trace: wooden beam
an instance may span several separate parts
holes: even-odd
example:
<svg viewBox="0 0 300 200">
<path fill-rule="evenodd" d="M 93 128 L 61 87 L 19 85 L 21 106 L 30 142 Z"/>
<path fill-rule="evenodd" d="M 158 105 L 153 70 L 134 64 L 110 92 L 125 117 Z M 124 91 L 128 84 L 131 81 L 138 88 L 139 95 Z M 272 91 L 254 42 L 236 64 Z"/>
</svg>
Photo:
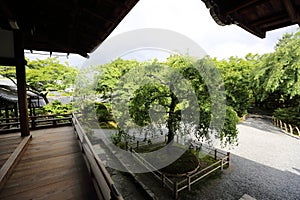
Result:
<svg viewBox="0 0 300 200">
<path fill-rule="evenodd" d="M 16 70 L 17 84 L 18 98 L 19 110 L 20 118 L 20 122 L 21 136 L 29 136 L 30 134 L 29 127 L 28 106 L 27 100 L 26 83 L 25 65 L 24 50 L 23 37 L 22 32 L 18 31 L 14 31 L 14 46 L 15 50 Z"/>
<path fill-rule="evenodd" d="M 15 59 L 13 58 L 6 58 L 0 57 L 0 62 L 2 66 L 14 66 L 15 64 Z"/>
<path fill-rule="evenodd" d="M 300 18 L 299 13 L 294 6 L 290 0 L 284 0 L 282 1 L 285 7 L 292 22 L 295 22 L 299 24 L 300 26 Z"/>
<path fill-rule="evenodd" d="M 247 23 L 242 22 L 238 24 L 237 25 L 249 32 L 261 38 L 265 38 L 266 34 L 266 32 L 256 27 L 255 27 L 248 25 L 244 25 Z"/>
<path fill-rule="evenodd" d="M 97 13 L 86 8 L 83 8 L 82 11 L 89 15 L 91 15 L 91 16 L 96 18 L 102 21 L 108 22 L 114 24 L 116 24 L 116 21 L 114 19 L 110 19 L 110 18 L 103 15 L 101 15 Z"/>
<path fill-rule="evenodd" d="M 267 0 L 250 0 L 238 1 L 234 0 L 230 3 L 224 3 L 223 5 L 219 6 L 220 11 L 224 14 L 231 14 L 237 11 L 256 4 L 265 2 Z"/>
<path fill-rule="evenodd" d="M 261 26 L 261 25 L 271 23 L 276 22 L 283 19 L 287 17 L 287 16 L 286 12 L 279 12 L 281 13 L 277 13 L 273 15 L 264 17 L 265 18 L 260 18 L 254 21 L 249 22 L 250 25 L 254 27 Z"/>
</svg>

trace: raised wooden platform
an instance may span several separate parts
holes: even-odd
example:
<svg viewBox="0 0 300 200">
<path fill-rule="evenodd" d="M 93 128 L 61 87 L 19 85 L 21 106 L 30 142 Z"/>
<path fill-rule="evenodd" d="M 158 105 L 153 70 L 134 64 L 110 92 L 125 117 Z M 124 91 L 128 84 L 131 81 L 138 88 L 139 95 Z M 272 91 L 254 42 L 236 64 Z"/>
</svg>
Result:
<svg viewBox="0 0 300 200">
<path fill-rule="evenodd" d="M 0 168 L 3 166 L 10 156 L 21 142 L 22 141 L 21 134 L 19 133 L 15 133 L 11 134 L 6 134 L 0 135 Z"/>
<path fill-rule="evenodd" d="M 61 128 L 56 128 L 40 130 L 31 132 L 32 138 L 27 147 L 19 162 L 13 170 L 11 175 L 0 192 L 0 199 L 6 200 L 25 199 L 97 199 L 97 195 L 95 191 L 81 152 L 72 127 L 65 127 Z"/>
</svg>

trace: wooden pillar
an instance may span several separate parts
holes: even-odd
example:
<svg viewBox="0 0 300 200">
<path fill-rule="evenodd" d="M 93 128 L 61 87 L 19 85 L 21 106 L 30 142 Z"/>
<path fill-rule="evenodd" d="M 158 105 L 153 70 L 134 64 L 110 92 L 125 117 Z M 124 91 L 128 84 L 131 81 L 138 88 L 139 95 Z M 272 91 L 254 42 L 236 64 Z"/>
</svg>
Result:
<svg viewBox="0 0 300 200">
<path fill-rule="evenodd" d="M 9 114 L 8 107 L 6 104 L 5 109 L 5 113 L 6 123 L 7 123 L 11 122 L 9 120 Z"/>
<path fill-rule="evenodd" d="M 18 115 L 18 106 L 16 102 L 14 105 L 14 109 L 15 117 L 16 118 L 20 117 Z"/>
<path fill-rule="evenodd" d="M 29 127 L 28 106 L 27 100 L 26 83 L 25 65 L 24 50 L 23 37 L 21 32 L 19 31 L 14 31 L 14 47 L 16 66 L 17 87 L 18 93 L 18 99 L 19 109 L 20 119 L 21 137 L 30 135 Z"/>
<path fill-rule="evenodd" d="M 33 114 L 31 104 L 31 96 L 29 99 L 28 105 L 29 103 L 29 113 L 30 111 L 29 116 L 33 116 Z"/>
<path fill-rule="evenodd" d="M 217 149 L 215 149 L 214 152 L 214 160 L 217 160 Z"/>
</svg>

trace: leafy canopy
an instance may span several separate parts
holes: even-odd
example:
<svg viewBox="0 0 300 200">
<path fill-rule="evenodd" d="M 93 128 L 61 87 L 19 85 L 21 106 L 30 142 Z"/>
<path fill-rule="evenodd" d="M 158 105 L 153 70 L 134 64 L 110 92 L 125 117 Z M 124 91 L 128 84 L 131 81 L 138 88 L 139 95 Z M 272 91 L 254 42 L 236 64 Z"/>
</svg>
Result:
<svg viewBox="0 0 300 200">
<path fill-rule="evenodd" d="M 136 61 L 132 61 L 118 59 L 108 64 L 104 65 L 98 67 L 99 71 L 96 77 L 96 90 L 106 104 L 110 104 L 112 99 L 116 102 L 120 102 L 125 99 L 123 106 L 119 106 L 119 111 L 113 113 L 117 120 L 119 128 L 129 126 L 131 122 L 141 126 L 145 126 L 151 124 L 154 120 L 158 120 L 157 123 L 164 123 L 168 130 L 168 143 L 172 140 L 176 134 L 182 134 L 182 126 L 188 124 L 182 122 L 182 118 L 185 111 L 197 113 L 198 121 L 189 121 L 190 128 L 189 132 L 195 134 L 197 138 L 202 138 L 212 131 L 216 131 L 218 136 L 226 143 L 235 142 L 237 135 L 236 125 L 238 121 L 238 117 L 234 110 L 230 107 L 226 108 L 225 125 L 221 130 L 210 130 L 210 123 L 212 116 L 212 107 L 211 98 L 218 99 L 217 94 L 211 93 L 205 82 L 209 81 L 212 83 L 217 81 L 204 77 L 193 65 L 198 65 L 209 70 L 213 68 L 207 58 L 196 62 L 193 58 L 177 55 L 173 55 L 168 58 L 166 62 L 159 62 L 155 60 L 152 62 L 140 63 Z M 190 95 L 194 95 L 196 100 L 196 108 L 189 100 Z M 136 74 L 136 76 L 131 76 L 128 80 L 124 82 L 124 77 L 126 77 L 126 73 Z M 185 94 L 187 98 L 180 98 L 179 94 Z M 163 71 L 166 67 L 172 70 Z M 144 74 L 139 80 L 139 74 Z M 176 73 L 181 75 L 181 77 L 175 75 Z M 222 84 L 216 87 L 221 88 Z M 214 116 L 221 119 L 221 116 Z M 129 114 L 130 120 L 127 119 Z M 132 72 L 136 69 L 136 73 Z"/>
<path fill-rule="evenodd" d="M 78 70 L 72 67 L 67 63 L 63 63 L 65 64 L 60 63 L 57 57 L 52 58 L 48 58 L 44 60 L 31 60 L 27 59 L 26 72 L 27 90 L 37 94 L 43 97 L 47 104 L 48 103 L 47 94 L 51 91 L 60 91 L 65 89 L 69 86 L 73 84 Z M 16 84 L 16 78 L 15 67 L 2 66 L 0 71 L 0 75 L 10 79 Z"/>
</svg>

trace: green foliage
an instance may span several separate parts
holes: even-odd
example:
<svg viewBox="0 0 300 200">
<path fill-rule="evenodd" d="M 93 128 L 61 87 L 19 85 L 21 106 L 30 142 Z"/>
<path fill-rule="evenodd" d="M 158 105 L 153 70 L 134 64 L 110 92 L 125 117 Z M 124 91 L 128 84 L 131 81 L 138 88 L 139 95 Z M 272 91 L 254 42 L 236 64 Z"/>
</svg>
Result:
<svg viewBox="0 0 300 200">
<path fill-rule="evenodd" d="M 77 69 L 70 67 L 67 63 L 61 64 L 57 58 L 48 58 L 44 60 L 36 60 L 28 61 L 26 70 L 27 84 L 30 90 L 39 94 L 46 94 L 50 91 L 60 91 L 65 89 L 74 83 L 75 78 L 77 74 Z"/>
<path fill-rule="evenodd" d="M 300 107 L 289 107 L 287 108 L 279 108 L 275 110 L 273 115 L 278 119 L 283 121 L 284 122 L 300 128 Z"/>
<path fill-rule="evenodd" d="M 67 114 L 72 112 L 72 103 L 64 104 L 63 105 L 60 101 L 56 100 L 57 101 L 54 101 L 44 106 L 43 109 L 46 113 L 47 114 Z"/>
<path fill-rule="evenodd" d="M 251 72 L 256 66 L 260 57 L 260 56 L 256 55 L 248 54 L 245 58 L 231 57 L 227 60 L 223 60 L 219 61 L 215 59 L 213 60 L 216 65 L 221 72 L 223 80 L 225 85 L 227 100 L 227 105 L 231 106 L 238 114 L 241 118 L 242 116 L 248 113 L 248 109 L 252 102 L 252 92 L 249 86 L 251 81 L 250 76 Z"/>
<path fill-rule="evenodd" d="M 164 86 L 160 84 L 156 84 L 152 83 L 154 84 L 148 84 L 141 87 L 134 92 L 134 96 L 130 102 L 129 109 L 130 114 L 136 124 L 140 126 L 145 126 L 150 124 L 151 123 L 151 119 L 149 114 L 149 110 L 156 104 L 163 106 L 164 110 L 168 110 L 165 112 L 169 112 L 169 105 L 171 101 L 171 91 L 167 88 Z"/>
<path fill-rule="evenodd" d="M 47 104 L 48 102 L 47 95 L 49 91 L 61 91 L 65 89 L 74 83 L 75 78 L 77 74 L 77 70 L 74 68 L 69 66 L 68 63 L 61 64 L 57 57 L 52 58 L 48 58 L 44 60 L 38 60 L 40 59 L 30 61 L 28 58 L 27 61 L 26 72 L 27 90 L 37 94 L 43 97 Z M 16 78 L 15 67 L 1 67 L 0 74 L 5 77 L 8 78 L 14 82 Z"/>
<path fill-rule="evenodd" d="M 112 143 L 116 145 L 118 145 L 122 140 L 122 138 L 120 134 L 118 133 L 114 134 L 112 134 L 111 137 Z"/>
<path fill-rule="evenodd" d="M 237 123 L 241 120 L 240 119 L 237 114 L 232 107 L 228 106 L 226 108 L 226 116 L 224 125 L 223 129 L 220 134 L 221 140 L 222 142 L 223 140 L 223 144 L 232 144 L 237 143 L 237 138 L 238 132 L 236 128 Z"/>
<path fill-rule="evenodd" d="M 284 35 L 282 39 L 280 39 L 276 46 L 275 53 L 266 54 L 261 58 L 260 63 L 260 67 L 252 71 L 252 80 L 251 85 L 255 95 L 256 101 L 266 108 L 273 110 L 277 108 L 290 107 L 295 107 L 299 106 L 300 98 L 300 38 L 300 33 L 299 31 L 294 34 L 288 34 Z"/>
<path fill-rule="evenodd" d="M 96 114 L 98 118 L 99 123 L 100 122 L 104 122 L 113 121 L 113 116 L 112 116 L 110 111 L 108 109 L 104 104 L 105 103 L 95 103 Z"/>
<path fill-rule="evenodd" d="M 15 80 L 16 76 L 16 71 L 15 67 L 9 66 L 0 66 L 0 75 L 4 77 L 8 78 L 16 84 Z"/>
<path fill-rule="evenodd" d="M 97 119 L 100 124 L 101 128 L 116 129 L 116 124 L 113 117 L 111 113 L 111 109 L 107 108 L 107 107 L 104 103 L 100 103 L 98 102 L 96 103 L 95 104 L 95 108 Z"/>
<path fill-rule="evenodd" d="M 214 69 L 213 63 L 207 58 L 197 61 L 190 57 L 173 55 L 168 58 L 166 62 L 160 63 L 156 60 L 152 62 L 140 63 L 136 61 L 125 61 L 119 58 L 111 63 L 93 68 L 99 71 L 95 75 L 97 93 L 103 100 L 105 106 L 111 107 L 109 100 L 113 98 L 115 102 L 125 102 L 125 104 L 121 104 L 119 112 L 113 112 L 117 120 L 119 127 L 124 127 L 128 126 L 132 123 L 142 126 L 150 125 L 154 119 L 156 123 L 165 124 L 168 129 L 168 142 L 172 140 L 175 134 L 179 133 L 182 129 L 178 128 L 182 125 L 181 119 L 183 110 L 189 110 L 191 119 L 187 124 L 196 125 L 197 129 L 195 133 L 200 137 L 205 137 L 209 132 L 210 123 L 212 116 L 212 105 L 211 101 L 219 98 L 216 93 L 210 91 L 206 84 L 214 84 L 219 82 L 208 77 L 202 76 L 206 73 L 201 74 L 194 65 L 198 66 L 210 75 L 215 78 L 213 69 Z M 226 143 L 233 142 L 237 135 L 235 119 L 229 114 L 227 121 L 234 120 L 232 124 L 227 123 L 225 128 L 215 131 L 219 132 Z M 198 124 L 194 124 L 192 117 L 196 112 L 200 119 Z M 189 99 L 195 95 L 196 106 L 195 108 Z M 185 96 L 181 100 L 177 99 L 178 94 Z M 127 117 L 126 110 L 128 107 L 130 116 Z M 224 105 L 214 105 L 218 110 L 218 106 L 224 107 Z M 130 91 L 135 92 L 130 97 Z M 127 76 L 128 72 L 133 77 Z M 115 90 L 119 91 L 116 93 L 112 92 Z M 227 112 L 234 112 L 234 109 Z M 132 122 L 127 119 L 130 117 Z M 127 78 L 124 83 L 124 77 Z M 217 85 L 217 88 L 223 86 Z M 222 116 L 213 116 L 217 118 Z"/>
<path fill-rule="evenodd" d="M 166 167 L 162 168 L 161 171 L 166 173 L 173 174 L 182 174 L 190 172 L 196 169 L 199 165 L 199 161 L 197 157 L 191 150 L 187 150 L 175 161 L 171 164 Z"/>
<path fill-rule="evenodd" d="M 300 116 L 300 69 L 300 32 L 298 31 L 293 34 L 285 34 L 277 43 L 274 53 L 266 54 L 261 57 L 260 63 L 260 67 L 254 69 L 251 75 L 252 79 L 251 85 L 257 105 L 269 110 L 274 111 L 273 115 L 284 122 L 299 126 Z"/>
<path fill-rule="evenodd" d="M 140 63 L 134 60 L 123 60 L 119 58 L 119 59 L 112 61 L 112 62 L 105 65 L 101 65 L 95 68 L 95 70 L 99 72 L 94 79 L 98 81 L 97 82 L 96 91 L 102 94 L 104 98 L 110 98 L 111 93 L 119 81 L 122 76 L 127 73 L 130 69 L 134 69 L 136 67 L 140 65 Z"/>
</svg>

